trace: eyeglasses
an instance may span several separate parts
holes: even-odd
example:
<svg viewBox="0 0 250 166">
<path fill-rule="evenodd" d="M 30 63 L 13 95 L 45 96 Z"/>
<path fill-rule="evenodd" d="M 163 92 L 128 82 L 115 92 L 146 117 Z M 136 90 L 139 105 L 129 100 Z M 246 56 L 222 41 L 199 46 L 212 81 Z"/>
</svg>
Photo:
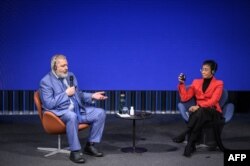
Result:
<svg viewBox="0 0 250 166">
<path fill-rule="evenodd" d="M 203 68 L 199 70 L 201 71 L 200 72 L 206 71 L 204 72 L 207 72 L 211 70 L 208 68 Z"/>
</svg>

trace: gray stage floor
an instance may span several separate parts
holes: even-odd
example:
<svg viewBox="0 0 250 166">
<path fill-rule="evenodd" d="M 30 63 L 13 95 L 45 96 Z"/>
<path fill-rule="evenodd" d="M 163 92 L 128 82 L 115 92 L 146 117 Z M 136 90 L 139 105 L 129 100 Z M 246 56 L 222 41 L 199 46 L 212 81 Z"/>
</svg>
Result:
<svg viewBox="0 0 250 166">
<path fill-rule="evenodd" d="M 223 153 L 219 151 L 210 151 L 203 147 L 198 148 L 196 153 L 193 154 L 191 158 L 186 158 L 182 156 L 185 144 L 177 144 L 172 142 L 171 138 L 182 130 L 185 124 L 179 115 L 165 114 L 167 115 L 155 115 L 150 119 L 137 121 L 136 136 L 136 146 L 148 148 L 148 151 L 140 154 L 136 153 L 124 153 L 119 150 L 123 147 L 132 146 L 132 121 L 119 119 L 113 115 L 107 115 L 106 124 L 102 142 L 98 146 L 106 155 L 101 158 L 97 158 L 86 156 L 87 162 L 83 165 L 94 166 L 133 166 L 137 165 L 150 166 L 195 166 L 223 166 Z M 59 154 L 46 158 L 43 156 L 45 153 L 36 149 L 38 146 L 47 147 L 56 147 L 57 136 L 49 135 L 44 132 L 37 115 L 31 115 L 29 116 L 0 116 L 0 166 L 58 166 L 79 165 L 71 162 L 68 158 L 68 154 Z M 225 146 L 234 149 L 250 149 L 250 114 L 236 114 L 231 122 L 226 125 L 223 130 L 222 137 Z M 80 132 L 80 139 L 83 147 L 85 143 L 88 130 Z M 63 146 L 67 146 L 66 136 L 62 136 Z"/>
</svg>

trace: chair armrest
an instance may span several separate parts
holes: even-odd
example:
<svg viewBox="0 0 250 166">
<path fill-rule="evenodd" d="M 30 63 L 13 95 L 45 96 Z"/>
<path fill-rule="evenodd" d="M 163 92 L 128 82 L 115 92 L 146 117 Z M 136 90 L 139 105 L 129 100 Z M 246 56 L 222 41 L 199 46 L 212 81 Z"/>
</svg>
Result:
<svg viewBox="0 0 250 166">
<path fill-rule="evenodd" d="M 181 115 L 186 122 L 188 121 L 189 117 L 189 110 L 188 112 L 189 107 L 194 106 L 192 105 L 196 105 L 195 99 L 193 98 L 192 98 L 186 102 L 182 102 L 178 103 L 178 108 L 181 114 Z"/>
<path fill-rule="evenodd" d="M 234 105 L 232 103 L 228 103 L 224 105 L 223 110 L 223 115 L 225 119 L 225 123 L 229 122 L 232 118 L 234 113 Z"/>
<path fill-rule="evenodd" d="M 182 117 L 185 121 L 186 122 L 187 122 L 189 118 L 189 114 L 184 104 L 182 103 L 178 103 L 178 108 L 180 113 Z"/>
</svg>

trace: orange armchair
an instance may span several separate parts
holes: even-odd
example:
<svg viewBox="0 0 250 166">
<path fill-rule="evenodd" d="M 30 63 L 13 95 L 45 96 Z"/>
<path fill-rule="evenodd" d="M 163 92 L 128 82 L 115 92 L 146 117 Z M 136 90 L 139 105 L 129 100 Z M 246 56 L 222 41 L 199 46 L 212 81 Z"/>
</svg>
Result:
<svg viewBox="0 0 250 166">
<path fill-rule="evenodd" d="M 69 148 L 61 148 L 61 135 L 66 133 L 66 127 L 63 121 L 53 113 L 49 111 L 47 111 L 43 113 L 42 110 L 42 105 L 38 91 L 35 91 L 34 96 L 34 100 L 39 116 L 44 129 L 46 133 L 56 135 L 58 135 L 58 144 L 57 148 L 40 147 L 36 148 L 39 150 L 51 152 L 45 155 L 45 157 L 46 157 L 59 153 L 64 153 L 68 154 L 71 152 L 67 149 Z M 79 124 L 78 131 L 88 128 L 90 126 L 87 124 Z"/>
</svg>

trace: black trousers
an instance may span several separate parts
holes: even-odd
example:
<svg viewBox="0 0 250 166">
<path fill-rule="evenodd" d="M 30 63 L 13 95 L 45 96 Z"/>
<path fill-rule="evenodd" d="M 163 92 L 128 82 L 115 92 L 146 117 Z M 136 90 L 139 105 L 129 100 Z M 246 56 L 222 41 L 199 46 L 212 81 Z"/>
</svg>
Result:
<svg viewBox="0 0 250 166">
<path fill-rule="evenodd" d="M 189 135 L 188 139 L 188 143 L 190 144 L 194 144 L 196 143 L 198 139 L 201 134 L 203 128 L 207 123 L 219 121 L 222 119 L 222 114 L 215 110 L 216 109 L 211 108 L 207 108 L 201 107 L 196 111 L 190 114 L 189 120 L 187 124 L 188 130 L 188 135 Z M 219 128 L 218 130 L 220 130 Z"/>
</svg>

